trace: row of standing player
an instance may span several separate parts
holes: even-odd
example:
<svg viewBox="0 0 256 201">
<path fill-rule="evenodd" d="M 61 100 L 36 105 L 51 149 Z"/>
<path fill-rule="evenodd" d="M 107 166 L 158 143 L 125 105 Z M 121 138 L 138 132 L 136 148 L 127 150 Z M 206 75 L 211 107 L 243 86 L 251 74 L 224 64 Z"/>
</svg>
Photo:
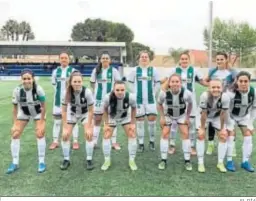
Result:
<svg viewBox="0 0 256 201">
<path fill-rule="evenodd" d="M 128 81 L 137 85 L 133 91 L 137 95 L 136 99 L 137 105 L 137 130 L 139 141 L 139 151 L 144 151 L 144 116 L 147 116 L 149 121 L 150 147 L 153 151 L 155 149 L 154 144 L 154 140 L 156 124 L 155 122 L 157 111 L 156 113 L 155 93 L 160 85 L 159 77 L 155 68 L 149 66 L 149 56 L 147 52 L 141 52 L 139 56 L 139 66 L 128 76 Z M 114 81 L 121 79 L 118 73 L 115 69 L 109 68 L 110 62 L 110 58 L 108 54 L 103 54 L 101 57 L 101 61 L 98 67 L 93 71 L 91 79 L 92 84 L 96 83 L 95 92 L 95 118 L 93 134 L 94 136 L 94 144 L 97 144 L 97 139 L 99 135 L 101 120 L 104 108 L 103 105 L 103 98 L 105 94 L 110 92 Z M 60 132 L 61 122 L 61 100 L 65 96 L 66 80 L 74 69 L 68 66 L 68 55 L 63 52 L 60 56 L 60 60 L 62 67 L 57 68 L 53 73 L 53 84 L 56 84 L 54 107 L 54 114 L 55 118 L 54 123 L 54 141 L 50 148 L 53 149 L 58 146 L 58 136 Z M 185 82 L 185 87 L 191 91 L 194 91 L 195 87 L 194 86 L 195 78 L 198 78 L 201 84 L 207 85 L 207 82 L 202 78 L 201 74 L 192 67 L 188 65 L 189 63 L 189 55 L 185 53 L 181 55 L 180 60 L 181 67 L 175 68 L 175 72 L 181 75 L 183 86 Z M 221 65 L 219 65 L 209 74 L 209 78 L 219 76 L 222 78 L 227 77 L 226 73 L 230 73 L 231 71 L 225 68 L 223 70 Z M 192 141 L 192 147 L 195 147 L 195 127 L 190 126 L 190 134 Z M 219 59 L 219 64 L 223 64 L 228 57 L 224 54 L 219 54 L 217 57 L 217 65 Z M 190 125 L 194 125 L 194 115 L 191 115 L 190 119 L 191 123 Z M 77 141 L 75 141 L 74 148 L 77 148 Z M 195 104 L 195 98 L 193 98 L 193 104 Z M 172 126 L 174 129 L 175 125 L 173 122 Z M 132 84 L 132 89 L 134 89 Z"/>
</svg>

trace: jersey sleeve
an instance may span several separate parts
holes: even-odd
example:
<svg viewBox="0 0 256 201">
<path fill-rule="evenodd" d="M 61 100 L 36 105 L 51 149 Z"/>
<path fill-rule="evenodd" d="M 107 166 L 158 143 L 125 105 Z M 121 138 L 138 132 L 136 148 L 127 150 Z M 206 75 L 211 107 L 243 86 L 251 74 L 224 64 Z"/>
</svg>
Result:
<svg viewBox="0 0 256 201">
<path fill-rule="evenodd" d="M 104 108 L 108 108 L 109 104 L 110 94 L 106 94 L 104 98 Z"/>
<path fill-rule="evenodd" d="M 94 98 L 91 90 L 87 88 L 86 87 L 86 92 L 85 97 L 86 95 L 87 104 L 88 106 L 92 106 L 94 103 Z"/>
<path fill-rule="evenodd" d="M 135 82 L 136 72 L 136 66 L 135 69 L 132 70 L 128 76 L 127 79 L 128 82 L 133 83 Z"/>
<path fill-rule="evenodd" d="M 229 94 L 223 93 L 222 96 L 221 101 L 222 105 L 222 109 L 225 110 L 229 109 L 230 103 L 230 99 L 228 95 Z"/>
<path fill-rule="evenodd" d="M 184 99 L 187 103 L 191 103 L 192 104 L 193 103 L 192 94 L 189 90 L 185 90 Z"/>
<path fill-rule="evenodd" d="M 207 92 L 204 92 L 200 97 L 199 103 L 199 107 L 202 109 L 207 109 L 208 96 Z"/>
<path fill-rule="evenodd" d="M 91 83 L 95 83 L 96 81 L 96 68 L 94 68 L 91 75 L 90 80 Z"/>
<path fill-rule="evenodd" d="M 199 80 L 199 81 L 203 79 L 204 78 L 202 72 L 201 74 L 201 70 L 200 72 L 199 70 L 195 68 L 195 78 L 196 76 Z"/>
<path fill-rule="evenodd" d="M 51 79 L 52 85 L 56 85 L 56 74 L 57 70 L 55 68 L 52 73 L 52 75 Z"/>
<path fill-rule="evenodd" d="M 132 108 L 136 108 L 136 100 L 135 95 L 130 93 L 129 96 L 129 103 Z"/>
<path fill-rule="evenodd" d="M 158 102 L 157 100 L 158 104 L 162 105 L 165 101 L 166 93 L 162 90 L 161 90 L 158 97 Z"/>
<path fill-rule="evenodd" d="M 41 102 L 45 102 L 46 98 L 45 92 L 44 91 L 42 87 L 38 85 L 37 88 L 38 100 Z"/>
<path fill-rule="evenodd" d="M 18 103 L 19 97 L 19 87 L 16 87 L 13 91 L 12 99 L 12 103 L 15 105 L 19 104 Z"/>
<path fill-rule="evenodd" d="M 160 77 L 158 71 L 157 72 L 156 68 L 154 68 L 154 83 L 160 83 Z"/>
<path fill-rule="evenodd" d="M 118 81 L 122 79 L 121 78 L 119 71 L 115 68 L 113 68 L 114 81 Z"/>
</svg>

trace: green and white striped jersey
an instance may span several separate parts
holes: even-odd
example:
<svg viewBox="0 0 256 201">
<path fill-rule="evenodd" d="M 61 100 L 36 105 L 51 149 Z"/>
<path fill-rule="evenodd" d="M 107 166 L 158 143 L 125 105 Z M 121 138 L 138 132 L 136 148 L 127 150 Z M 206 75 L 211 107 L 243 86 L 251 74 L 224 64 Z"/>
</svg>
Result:
<svg viewBox="0 0 256 201">
<path fill-rule="evenodd" d="M 71 73 L 75 70 L 75 69 L 69 66 L 68 66 L 64 68 L 60 66 L 53 70 L 52 75 L 52 83 L 55 87 L 54 104 L 55 106 L 60 107 L 61 107 L 62 100 L 64 99 L 66 92 L 66 85 Z"/>
<path fill-rule="evenodd" d="M 112 67 L 107 67 L 109 68 L 102 68 L 100 73 L 97 76 L 96 72 L 96 68 L 93 69 L 90 80 L 91 83 L 96 83 L 94 95 L 96 101 L 103 101 L 106 94 L 111 92 L 113 88 L 114 82 L 121 79 L 120 75 L 117 69 Z"/>
<path fill-rule="evenodd" d="M 156 90 L 154 90 L 160 87 L 160 78 L 158 73 L 155 67 L 151 67 L 143 68 L 139 66 L 136 66 L 133 71 L 129 74 L 127 79 L 129 82 L 134 84 L 133 90 L 132 92 L 137 95 L 136 96 L 136 100 L 137 104 L 155 104 L 156 100 L 155 99 Z"/>
</svg>

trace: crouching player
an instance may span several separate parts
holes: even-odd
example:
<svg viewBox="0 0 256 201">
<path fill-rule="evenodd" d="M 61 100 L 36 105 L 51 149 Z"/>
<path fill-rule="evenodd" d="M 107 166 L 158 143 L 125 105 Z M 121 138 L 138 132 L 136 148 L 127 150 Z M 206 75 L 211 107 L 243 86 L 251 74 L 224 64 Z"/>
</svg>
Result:
<svg viewBox="0 0 256 201">
<path fill-rule="evenodd" d="M 137 145 L 135 129 L 136 107 L 136 100 L 134 96 L 125 90 L 125 83 L 122 81 L 116 81 L 114 85 L 113 91 L 105 96 L 104 101 L 104 123 L 105 123 L 104 127 L 103 146 L 103 150 L 105 161 L 101 168 L 104 171 L 108 169 L 111 165 L 111 144 L 110 140 L 114 129 L 117 125 L 119 123 L 122 125 L 128 138 L 129 163 L 131 170 L 138 170 L 136 165 L 135 160 Z"/>
<path fill-rule="evenodd" d="M 12 102 L 14 106 L 13 109 L 13 120 L 14 124 L 11 130 L 11 152 L 13 160 L 8 169 L 6 173 L 10 174 L 18 170 L 19 166 L 20 139 L 23 132 L 30 119 L 33 119 L 35 122 L 35 131 L 37 139 L 38 153 L 39 160 L 38 171 L 40 174 L 46 170 L 45 159 L 45 151 L 46 147 L 45 134 L 45 116 L 46 112 L 45 105 L 45 93 L 41 86 L 37 85 L 35 81 L 33 72 L 28 69 L 24 69 L 21 73 L 22 84 L 14 89 L 13 93 Z"/>
<path fill-rule="evenodd" d="M 189 138 L 189 129 L 188 127 L 190 115 L 192 108 L 192 93 L 186 89 L 182 87 L 181 78 L 178 74 L 172 74 L 169 79 L 169 84 L 167 85 L 165 90 L 161 90 L 158 99 L 158 104 L 160 115 L 160 122 L 162 129 L 162 134 L 160 142 L 160 146 L 161 156 L 162 159 L 158 166 L 158 168 L 162 170 L 166 168 L 167 163 L 168 147 L 168 142 L 170 130 L 171 125 L 173 121 L 176 121 L 180 130 L 182 141 L 182 146 L 184 154 L 185 166 L 186 170 L 191 171 L 192 169 L 192 165 L 190 161 L 191 149 L 191 142 Z"/>
<path fill-rule="evenodd" d="M 237 75 L 235 84 L 233 89 L 227 92 L 231 99 L 230 104 L 230 117 L 227 125 L 227 129 L 229 130 L 228 144 L 227 157 L 227 163 L 226 168 L 230 171 L 235 171 L 235 167 L 234 163 L 232 159 L 235 126 L 237 125 L 240 129 L 243 135 L 242 158 L 241 168 L 242 168 L 249 172 L 254 172 L 254 169 L 249 161 L 252 153 L 252 149 L 253 145 L 252 142 L 253 120 L 255 120 L 256 114 L 256 93 L 254 88 L 250 86 L 250 81 L 251 77 L 249 73 L 244 71 L 240 71 Z"/>
<path fill-rule="evenodd" d="M 63 120 L 64 123 L 62 139 L 62 147 L 64 159 L 60 167 L 62 171 L 63 170 L 67 170 L 70 165 L 70 139 L 73 128 L 77 123 L 81 122 L 84 127 L 85 147 L 87 155 L 86 160 L 86 166 L 87 170 L 92 170 L 94 167 L 92 162 L 93 150 L 93 146 L 94 146 L 92 138 L 93 136 L 92 128 L 93 108 L 94 101 L 93 100 L 93 96 L 91 90 L 83 86 L 83 81 L 81 73 L 75 70 L 70 77 L 66 94 L 65 99 L 62 104 L 63 104 L 62 108 Z"/>
<path fill-rule="evenodd" d="M 196 118 L 198 134 L 197 146 L 198 166 L 198 172 L 205 172 L 204 160 L 205 144 L 205 140 L 206 124 L 211 123 L 214 128 L 218 133 L 219 142 L 218 145 L 218 162 L 217 167 L 221 173 L 227 171 L 225 167 L 223 162 L 226 154 L 227 148 L 227 134 L 226 125 L 228 117 L 228 110 L 230 102 L 230 98 L 226 93 L 222 93 L 223 90 L 222 81 L 217 79 L 215 80 L 211 80 L 209 86 L 209 91 L 203 92 L 200 97 L 199 108 L 200 106 L 199 112 L 199 116 L 200 117 Z"/>
</svg>

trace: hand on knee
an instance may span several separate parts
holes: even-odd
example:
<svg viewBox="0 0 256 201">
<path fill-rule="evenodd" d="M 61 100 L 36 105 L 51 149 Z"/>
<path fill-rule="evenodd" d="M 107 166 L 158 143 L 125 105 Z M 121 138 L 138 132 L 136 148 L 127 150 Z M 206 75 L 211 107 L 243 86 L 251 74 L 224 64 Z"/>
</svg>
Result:
<svg viewBox="0 0 256 201">
<path fill-rule="evenodd" d="M 39 137 L 39 139 L 44 137 L 45 133 L 45 128 L 44 127 L 40 127 L 36 129 L 36 135 L 38 139 Z"/>
<path fill-rule="evenodd" d="M 104 139 L 110 139 L 112 135 L 111 128 L 107 125 L 105 125 L 104 128 Z"/>
<path fill-rule="evenodd" d="M 162 130 L 162 138 L 165 139 L 169 139 L 170 129 L 168 126 L 164 126 Z"/>
<path fill-rule="evenodd" d="M 62 140 L 65 142 L 69 141 L 70 133 L 69 134 L 67 130 L 64 130 L 62 136 Z"/>
<path fill-rule="evenodd" d="M 20 129 L 15 126 L 13 126 L 11 130 L 11 137 L 14 139 L 19 139 L 21 134 L 21 133 Z"/>
<path fill-rule="evenodd" d="M 224 143 L 226 142 L 227 138 L 227 132 L 221 131 L 219 133 L 219 140 Z"/>
<path fill-rule="evenodd" d="M 128 133 L 128 137 L 131 138 L 136 138 L 135 127 L 136 126 L 132 124 L 129 126 Z"/>
</svg>

